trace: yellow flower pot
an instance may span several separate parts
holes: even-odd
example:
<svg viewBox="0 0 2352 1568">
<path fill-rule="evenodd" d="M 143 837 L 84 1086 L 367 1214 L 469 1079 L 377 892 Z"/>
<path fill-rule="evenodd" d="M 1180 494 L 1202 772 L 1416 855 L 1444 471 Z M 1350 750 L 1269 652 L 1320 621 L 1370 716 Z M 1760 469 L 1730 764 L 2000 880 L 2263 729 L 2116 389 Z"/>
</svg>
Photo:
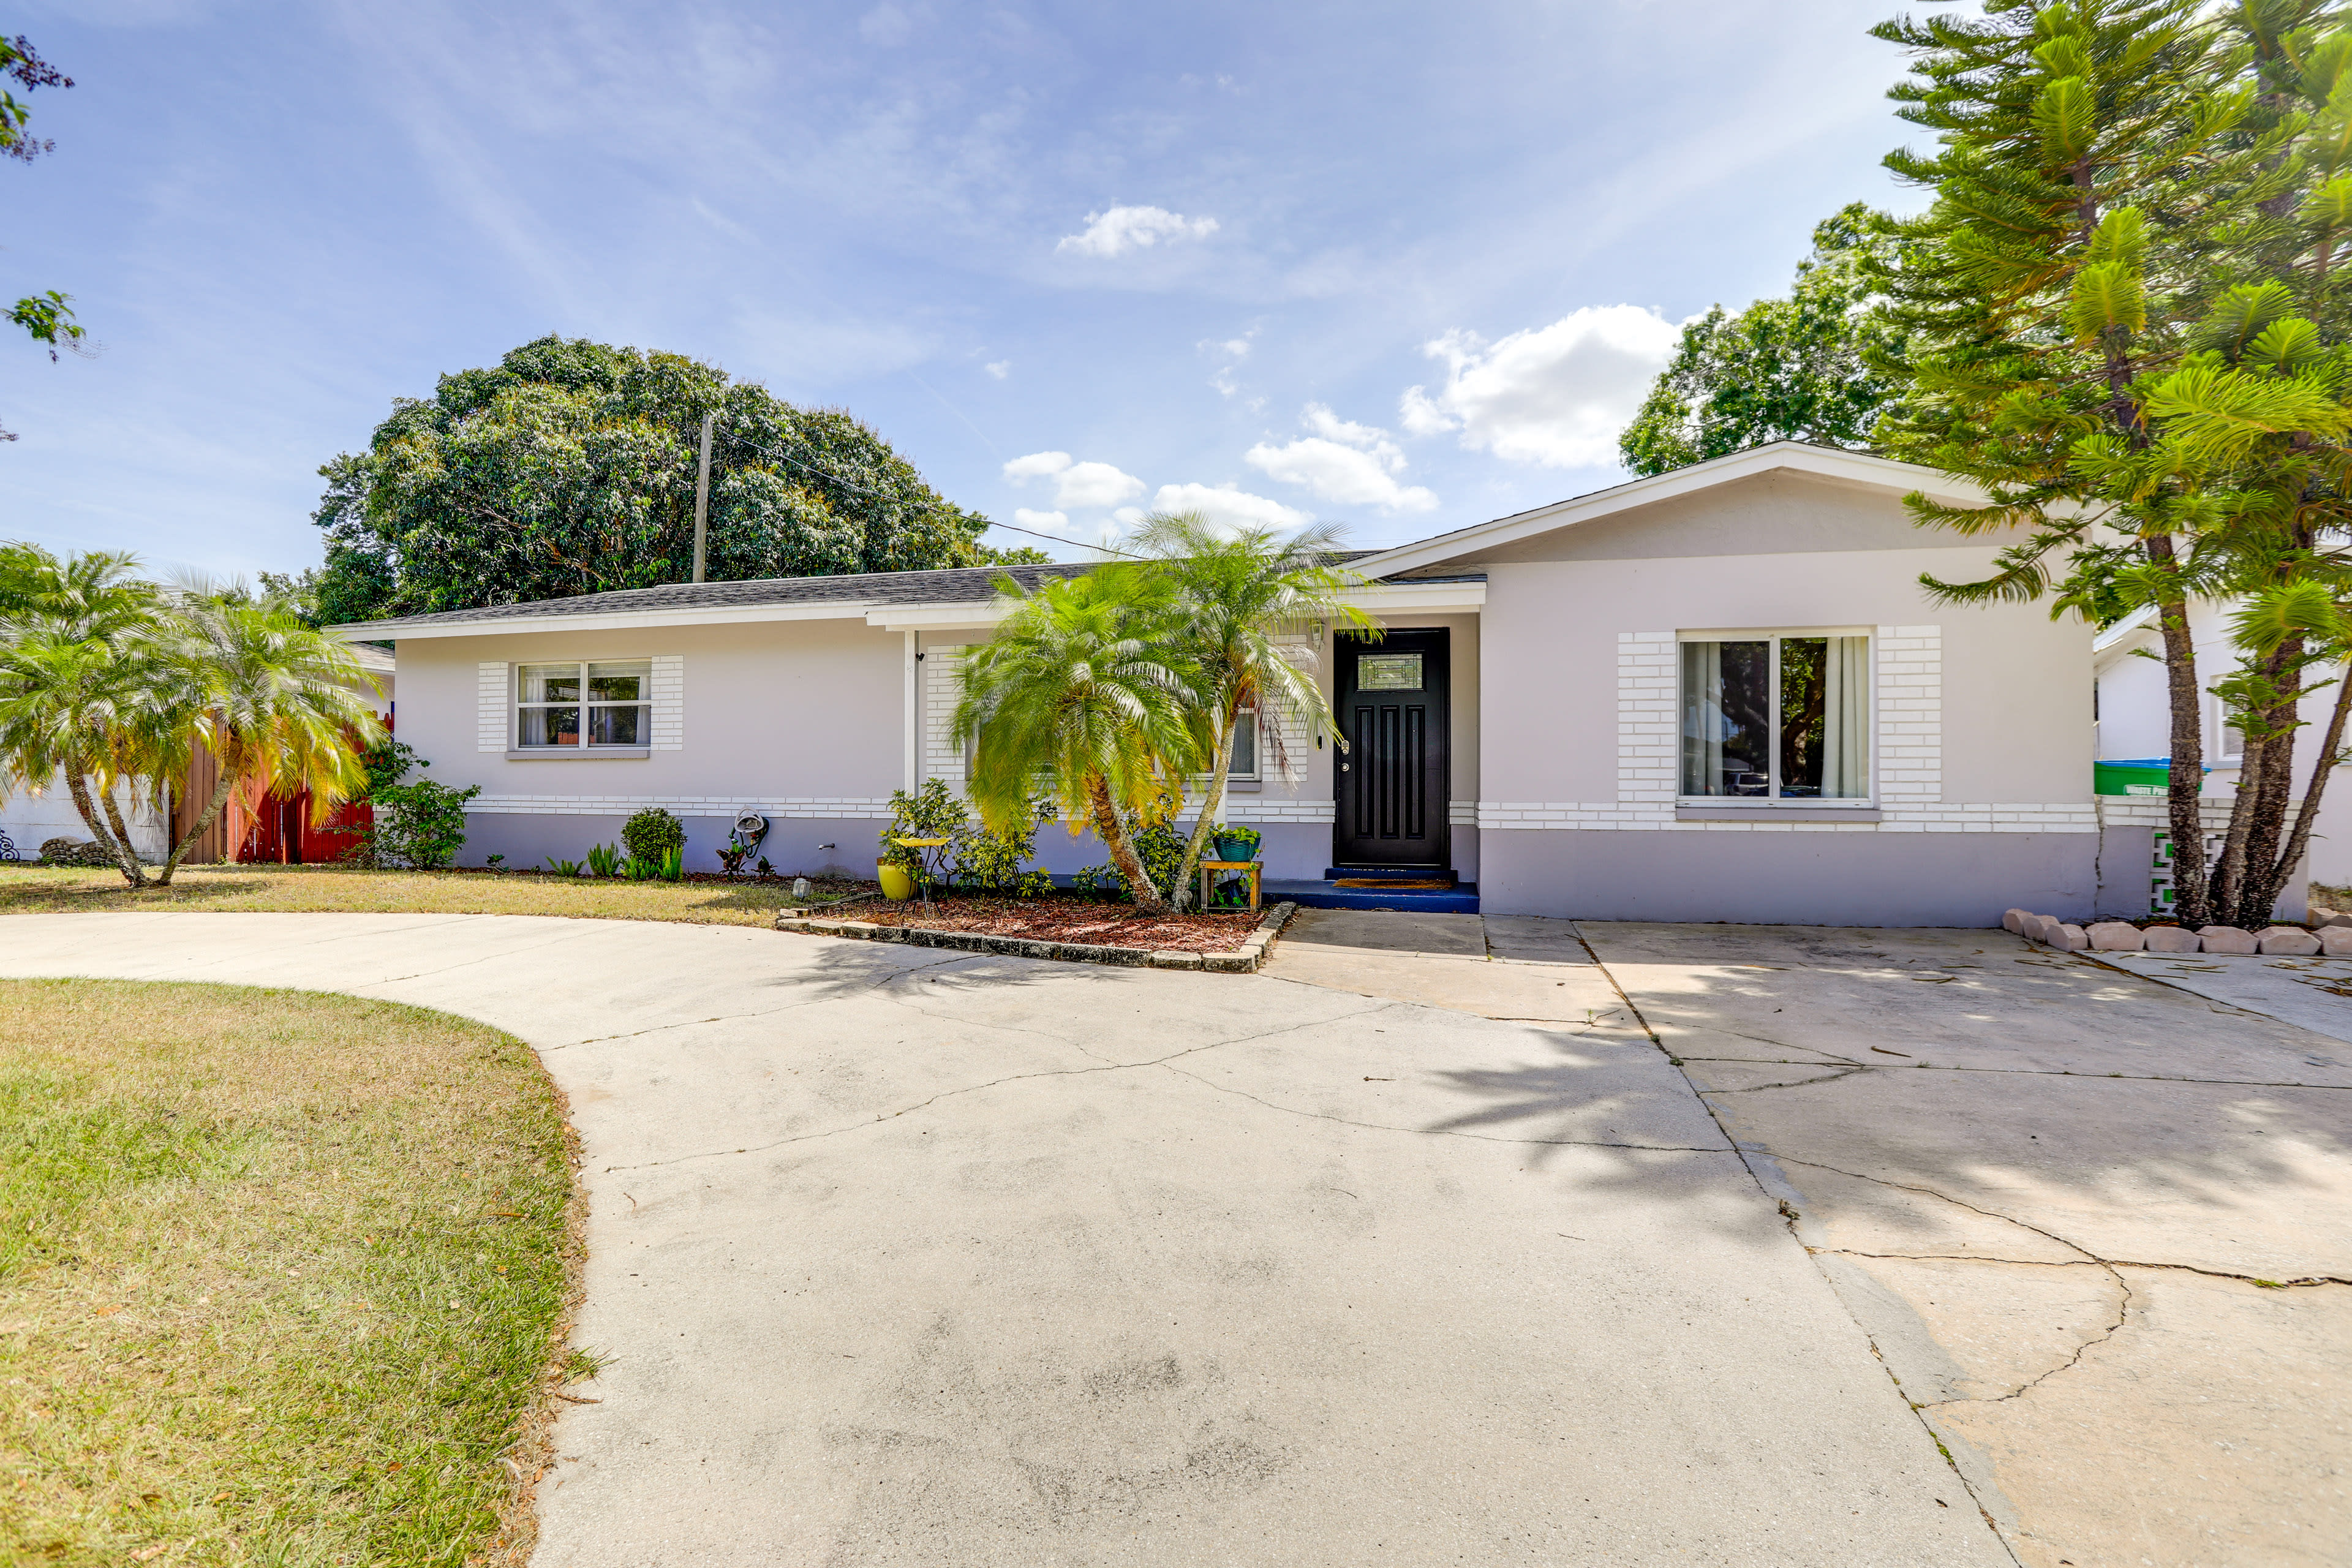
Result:
<svg viewBox="0 0 2352 1568">
<path fill-rule="evenodd" d="M 877 860 L 877 875 L 885 899 L 896 901 L 904 901 L 914 897 L 915 888 L 913 876 L 908 868 L 886 860 Z"/>
</svg>

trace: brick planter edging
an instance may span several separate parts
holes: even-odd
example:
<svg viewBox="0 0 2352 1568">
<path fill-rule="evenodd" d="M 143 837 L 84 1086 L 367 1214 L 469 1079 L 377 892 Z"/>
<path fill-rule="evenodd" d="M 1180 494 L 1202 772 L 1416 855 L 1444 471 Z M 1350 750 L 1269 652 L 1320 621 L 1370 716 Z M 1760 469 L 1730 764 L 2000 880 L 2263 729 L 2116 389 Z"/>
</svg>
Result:
<svg viewBox="0 0 2352 1568">
<path fill-rule="evenodd" d="M 865 921 L 827 919 L 786 910 L 778 915 L 776 930 L 809 931 L 851 939 L 891 942 L 987 954 L 1137 967 L 1246 973 L 1255 972 L 1265 952 L 1298 907 L 1286 901 L 1269 908 L 1236 952 L 1206 953 L 1151 950 L 1147 948 L 1047 941 L 982 933 L 885 925 Z"/>
</svg>

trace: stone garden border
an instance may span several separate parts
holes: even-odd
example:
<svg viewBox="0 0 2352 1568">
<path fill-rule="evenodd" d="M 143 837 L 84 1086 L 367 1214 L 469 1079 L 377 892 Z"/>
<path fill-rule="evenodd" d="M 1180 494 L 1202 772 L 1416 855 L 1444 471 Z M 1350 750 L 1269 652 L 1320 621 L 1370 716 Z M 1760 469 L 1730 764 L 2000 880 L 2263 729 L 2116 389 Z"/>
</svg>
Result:
<svg viewBox="0 0 2352 1568">
<path fill-rule="evenodd" d="M 1123 966 L 1238 973 L 1255 973 L 1268 948 L 1299 906 L 1286 901 L 1268 908 L 1240 948 L 1234 952 L 1201 953 L 1102 944 L 1078 943 L 916 927 L 891 926 L 855 920 L 833 919 L 787 910 L 779 915 L 775 929 L 980 953 Z"/>
<path fill-rule="evenodd" d="M 2054 917 L 2012 908 L 2004 913 L 2001 925 L 2011 931 L 2065 952 L 2148 952 L 2180 954 L 2352 957 L 2352 916 L 2315 910 L 2313 927 L 2273 925 L 2258 931 L 2215 924 L 2191 931 L 2180 926 L 2156 925 L 2144 928 L 2129 921 L 2097 921 L 2085 926 L 2066 923 Z"/>
</svg>

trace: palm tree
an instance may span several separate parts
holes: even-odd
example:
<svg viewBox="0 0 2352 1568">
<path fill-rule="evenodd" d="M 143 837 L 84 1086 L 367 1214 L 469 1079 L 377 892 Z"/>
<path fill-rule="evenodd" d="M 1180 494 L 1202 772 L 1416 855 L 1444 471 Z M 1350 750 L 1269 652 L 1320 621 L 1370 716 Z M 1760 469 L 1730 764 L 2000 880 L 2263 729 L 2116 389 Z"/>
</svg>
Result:
<svg viewBox="0 0 2352 1568">
<path fill-rule="evenodd" d="M 161 598 L 152 584 L 136 576 L 134 556 L 97 551 L 61 559 L 35 544 L 0 544 L 0 767 L 10 784 L 37 793 L 60 775 L 93 841 L 114 858 L 131 886 L 142 886 L 145 877 L 116 797 L 119 784 L 140 777 L 136 765 L 156 734 L 170 730 L 175 683 L 164 647 Z"/>
<path fill-rule="evenodd" d="M 1041 789 L 1057 800 L 1073 833 L 1092 826 L 1141 910 L 1164 911 L 1167 901 L 1146 871 L 1136 847 L 1136 833 L 1166 816 L 1184 771 L 1198 761 L 1197 731 L 1186 719 L 1192 700 L 1181 669 L 1157 649 L 1164 600 L 1156 584 L 1098 573 L 1049 583 L 1031 594 L 1005 576 L 996 585 L 1017 601 L 990 639 L 965 660 L 954 731 L 957 743 L 979 742 L 969 792 L 985 824 L 995 831 L 1026 831 L 1032 826 Z"/>
<path fill-rule="evenodd" d="M 1255 709 L 1258 746 L 1286 778 L 1296 777 L 1283 742 L 1286 727 L 1310 726 L 1336 732 L 1329 703 L 1317 678 L 1315 647 L 1282 638 L 1318 624 L 1337 624 L 1378 635 L 1378 622 L 1345 598 L 1368 580 L 1334 561 L 1340 535 L 1332 526 L 1316 526 L 1285 534 L 1268 528 L 1220 529 L 1198 512 L 1153 514 L 1139 526 L 1125 548 L 1150 559 L 1146 564 L 1102 568 L 1114 574 L 1150 577 L 1167 596 L 1173 655 L 1189 671 L 1210 763 L 1198 819 L 1189 838 L 1174 894 L 1180 909 L 1193 898 L 1197 868 L 1222 816 L 1237 724 L 1243 712 Z"/>
<path fill-rule="evenodd" d="M 257 805 L 263 793 L 310 791 L 314 824 L 324 821 L 367 780 L 360 752 L 379 743 L 386 733 L 365 694 L 376 689 L 348 644 L 309 626 L 295 605 L 281 596 L 195 588 L 180 594 L 173 651 L 190 686 L 191 734 L 205 742 L 220 763 L 214 793 L 158 873 L 158 884 L 168 885 L 184 857 L 212 826 L 233 793 L 242 791 Z M 158 760 L 168 761 L 167 747 L 157 747 Z"/>
</svg>

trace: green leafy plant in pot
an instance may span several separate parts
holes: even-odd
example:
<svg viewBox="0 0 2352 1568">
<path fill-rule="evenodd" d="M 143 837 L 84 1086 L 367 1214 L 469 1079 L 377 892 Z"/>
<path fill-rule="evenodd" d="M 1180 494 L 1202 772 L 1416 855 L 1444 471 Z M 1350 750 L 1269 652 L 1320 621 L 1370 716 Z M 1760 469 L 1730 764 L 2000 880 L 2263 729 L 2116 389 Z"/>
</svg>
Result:
<svg viewBox="0 0 2352 1568">
<path fill-rule="evenodd" d="M 1255 861 L 1257 858 L 1263 837 L 1258 830 L 1244 826 L 1227 825 L 1218 827 L 1213 836 L 1216 857 L 1223 860 L 1241 862 Z"/>
</svg>

